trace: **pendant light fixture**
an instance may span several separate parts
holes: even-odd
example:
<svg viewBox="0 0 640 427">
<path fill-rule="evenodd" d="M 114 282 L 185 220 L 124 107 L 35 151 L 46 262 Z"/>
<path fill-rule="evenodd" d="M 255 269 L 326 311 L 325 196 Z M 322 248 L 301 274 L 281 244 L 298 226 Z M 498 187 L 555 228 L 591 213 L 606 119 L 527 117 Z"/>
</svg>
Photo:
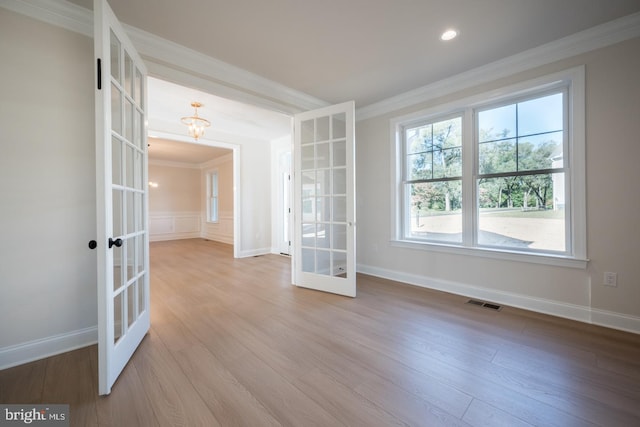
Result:
<svg viewBox="0 0 640 427">
<path fill-rule="evenodd" d="M 191 105 L 195 111 L 193 116 L 183 117 L 181 118 L 181 122 L 187 126 L 188 126 L 188 131 L 190 136 L 194 137 L 196 141 L 204 135 L 204 131 L 206 127 L 208 127 L 212 124 L 207 120 L 198 116 L 198 108 L 204 106 L 198 102 L 192 102 Z"/>
</svg>

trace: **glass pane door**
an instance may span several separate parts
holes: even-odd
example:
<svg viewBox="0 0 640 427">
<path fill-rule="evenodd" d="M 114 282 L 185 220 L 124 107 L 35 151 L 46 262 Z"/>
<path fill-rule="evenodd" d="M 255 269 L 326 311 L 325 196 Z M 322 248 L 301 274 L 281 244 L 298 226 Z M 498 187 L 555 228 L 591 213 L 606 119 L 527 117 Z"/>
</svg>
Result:
<svg viewBox="0 0 640 427">
<path fill-rule="evenodd" d="M 96 64 L 102 68 L 97 74 L 100 78 L 96 88 L 96 137 L 97 227 L 100 240 L 98 259 L 99 394 L 108 394 L 113 384 L 149 328 L 149 277 L 148 268 L 147 197 L 146 130 L 145 126 L 146 72 L 144 65 L 105 0 L 94 0 L 95 45 Z"/>
<path fill-rule="evenodd" d="M 301 286 L 355 297 L 355 263 L 354 150 L 353 101 L 297 115 L 295 122 L 295 171 L 296 203 L 294 207 L 296 220 L 295 284 Z"/>
</svg>

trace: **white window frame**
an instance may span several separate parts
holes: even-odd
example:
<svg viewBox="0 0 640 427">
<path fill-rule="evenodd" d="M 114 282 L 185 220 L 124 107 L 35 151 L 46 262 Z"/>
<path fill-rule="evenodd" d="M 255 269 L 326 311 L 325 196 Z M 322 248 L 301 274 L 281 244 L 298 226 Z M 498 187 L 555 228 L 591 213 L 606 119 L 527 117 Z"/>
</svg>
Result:
<svg viewBox="0 0 640 427">
<path fill-rule="evenodd" d="M 209 223 L 219 223 L 219 175 L 217 169 L 212 169 L 207 171 L 206 176 L 206 221 Z M 215 206 L 215 210 L 213 213 L 211 207 L 211 203 L 215 199 L 216 201 Z"/>
<path fill-rule="evenodd" d="M 585 74 L 584 65 L 559 72 L 430 108 L 392 119 L 390 123 L 391 143 L 391 242 L 393 246 L 439 252 L 477 256 L 499 259 L 586 269 L 587 261 L 586 237 L 585 96 Z M 567 253 L 561 254 L 544 252 L 513 250 L 506 248 L 480 247 L 475 243 L 475 230 L 477 226 L 476 162 L 477 150 L 475 142 L 475 113 L 476 109 L 503 102 L 507 103 L 517 99 L 566 87 L 567 118 L 565 156 L 566 165 L 565 182 L 567 201 Z M 474 206 L 463 211 L 463 241 L 461 245 L 405 239 L 405 198 L 403 185 L 404 161 L 404 142 L 403 129 L 413 124 L 433 121 L 459 114 L 463 116 L 462 130 L 463 134 L 463 175 L 462 188 L 463 206 Z"/>
</svg>

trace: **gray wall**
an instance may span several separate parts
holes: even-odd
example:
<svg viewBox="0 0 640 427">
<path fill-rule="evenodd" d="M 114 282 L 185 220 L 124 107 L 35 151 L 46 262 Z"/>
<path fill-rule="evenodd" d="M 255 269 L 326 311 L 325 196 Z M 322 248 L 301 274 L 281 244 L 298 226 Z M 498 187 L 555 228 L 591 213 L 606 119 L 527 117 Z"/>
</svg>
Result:
<svg viewBox="0 0 640 427">
<path fill-rule="evenodd" d="M 27 18 L 0 8 L 0 195 L 1 199 L 0 222 L 0 369 L 11 355 L 1 351 L 11 346 L 61 335 L 65 346 L 86 345 L 88 337 L 95 340 L 96 312 L 96 253 L 87 248 L 88 241 L 95 238 L 95 168 L 93 78 L 93 41 L 89 38 Z M 54 346 L 43 346 L 55 351 Z"/>
<path fill-rule="evenodd" d="M 368 271 L 391 278 L 410 279 L 417 284 L 436 287 L 456 293 L 461 289 L 473 294 L 518 302 L 525 307 L 540 309 L 571 317 L 578 311 L 582 320 L 590 320 L 640 332 L 640 208 L 640 201 L 636 183 L 640 182 L 640 85 L 637 80 L 640 75 L 640 38 L 628 41 L 482 85 L 379 117 L 361 121 L 356 124 L 357 154 L 358 264 L 360 271 Z M 424 251 L 391 246 L 390 191 L 390 119 L 405 114 L 584 64 L 586 69 L 587 249 L 590 262 L 586 270 Z M 604 287 L 602 283 L 604 271 L 618 272 L 618 288 Z"/>
</svg>

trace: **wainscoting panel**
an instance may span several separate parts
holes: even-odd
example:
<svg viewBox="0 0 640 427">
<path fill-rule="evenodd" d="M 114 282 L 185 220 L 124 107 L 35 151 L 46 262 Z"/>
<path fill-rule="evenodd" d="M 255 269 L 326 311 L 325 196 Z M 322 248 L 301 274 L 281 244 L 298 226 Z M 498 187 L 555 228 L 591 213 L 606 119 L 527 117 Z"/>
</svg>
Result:
<svg viewBox="0 0 640 427">
<path fill-rule="evenodd" d="M 152 212 L 149 216 L 150 241 L 173 240 L 191 238 L 196 238 L 201 236 L 201 212 Z"/>
<path fill-rule="evenodd" d="M 208 222 L 204 222 L 203 229 L 203 237 L 207 239 L 229 244 L 234 244 L 234 231 L 233 212 L 220 212 L 219 217 L 219 221 L 215 223 Z"/>
</svg>

